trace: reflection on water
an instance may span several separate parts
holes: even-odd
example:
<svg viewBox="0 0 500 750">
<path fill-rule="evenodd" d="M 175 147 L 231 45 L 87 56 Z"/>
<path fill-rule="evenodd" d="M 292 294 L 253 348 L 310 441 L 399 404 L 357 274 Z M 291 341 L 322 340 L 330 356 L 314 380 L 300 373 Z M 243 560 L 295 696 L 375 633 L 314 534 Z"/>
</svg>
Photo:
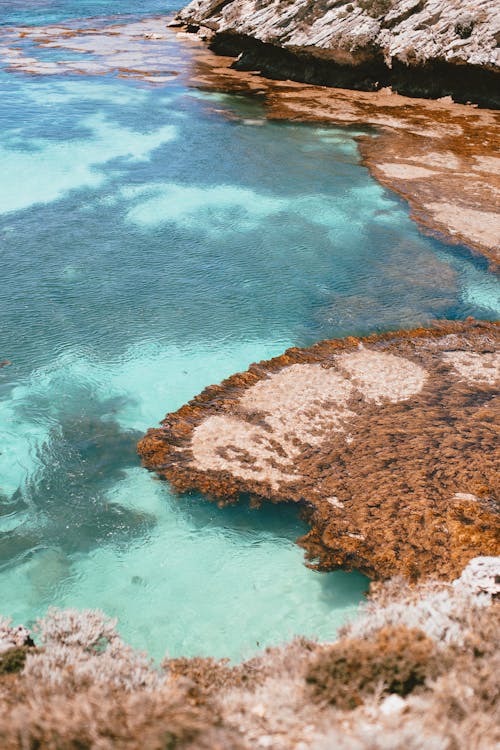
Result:
<svg viewBox="0 0 500 750">
<path fill-rule="evenodd" d="M 0 357 L 13 363 L 0 369 L 0 598 L 3 613 L 28 622 L 43 613 L 48 605 L 99 607 L 118 617 L 124 637 L 155 654 L 215 654 L 240 658 L 260 646 L 300 634 L 329 638 L 361 599 L 367 580 L 357 574 L 320 575 L 305 568 L 293 540 L 305 530 L 293 507 L 219 509 L 196 495 L 176 499 L 169 487 L 140 468 L 134 446 L 141 433 L 208 385 L 294 344 L 306 345 L 320 338 L 422 324 L 434 317 L 499 316 L 499 285 L 481 263 L 419 234 L 402 202 L 378 186 L 360 165 L 353 131 L 264 122 L 259 105 L 234 96 L 198 94 L 174 83 L 165 88 L 112 78 L 34 78 L 0 72 L 0 236 L 2 263 L 0 290 Z M 40 5 L 51 21 L 75 13 L 69 0 Z M 78 3 L 82 13 L 109 13 L 109 1 Z M 41 22 L 32 4 L 14 4 L 10 12 Z M 232 111 L 230 119 L 213 113 L 213 107 Z M 136 2 L 129 0 L 122 11 L 136 13 Z"/>
</svg>

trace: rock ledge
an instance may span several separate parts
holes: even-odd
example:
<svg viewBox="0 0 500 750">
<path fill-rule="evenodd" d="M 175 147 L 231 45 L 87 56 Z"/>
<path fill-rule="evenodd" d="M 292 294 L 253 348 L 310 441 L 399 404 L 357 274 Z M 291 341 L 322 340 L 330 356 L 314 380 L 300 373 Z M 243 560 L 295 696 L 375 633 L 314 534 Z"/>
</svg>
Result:
<svg viewBox="0 0 500 750">
<path fill-rule="evenodd" d="M 470 0 L 466 3 L 449 0 L 322 0 L 195 0 L 180 13 L 179 18 L 192 32 L 201 29 L 202 35 L 211 39 L 212 48 L 221 54 L 240 55 L 235 66 L 245 70 L 260 70 L 266 75 L 310 83 L 366 90 L 390 86 L 400 93 L 434 98 L 449 95 L 461 102 L 471 101 L 486 106 L 499 106 L 498 90 L 500 17 L 495 0 Z"/>
<path fill-rule="evenodd" d="M 354 568 L 381 580 L 399 573 L 413 580 L 436 575 L 444 579 L 454 579 L 473 557 L 500 554 L 497 460 L 500 366 L 498 347 L 500 324 L 468 320 L 464 323 L 447 323 L 435 328 L 321 342 L 308 349 L 292 348 L 276 359 L 251 365 L 248 371 L 231 377 L 218 386 L 212 386 L 162 422 L 162 428 L 149 430 L 137 447 L 145 465 L 180 491 L 199 490 L 222 504 L 236 502 L 243 493 L 256 502 L 298 502 L 312 528 L 300 541 L 311 566 L 322 570 Z"/>
</svg>

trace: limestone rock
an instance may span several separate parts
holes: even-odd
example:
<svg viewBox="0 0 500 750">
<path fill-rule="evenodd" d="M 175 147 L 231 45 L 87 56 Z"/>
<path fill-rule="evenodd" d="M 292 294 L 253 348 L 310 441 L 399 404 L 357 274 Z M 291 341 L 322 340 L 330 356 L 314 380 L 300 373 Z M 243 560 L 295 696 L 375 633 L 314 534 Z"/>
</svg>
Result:
<svg viewBox="0 0 500 750">
<path fill-rule="evenodd" d="M 495 96 L 494 88 L 498 86 L 500 19 L 496 0 L 470 0 L 466 3 L 453 0 L 258 0 L 193 0 L 178 16 L 189 28 L 211 32 L 214 49 L 231 54 L 241 54 L 238 64 L 260 69 L 272 76 L 296 78 L 303 81 L 367 89 L 390 85 L 407 94 L 414 87 L 420 94 L 465 96 L 481 101 Z M 347 77 L 346 68 L 358 69 L 358 76 Z"/>
</svg>

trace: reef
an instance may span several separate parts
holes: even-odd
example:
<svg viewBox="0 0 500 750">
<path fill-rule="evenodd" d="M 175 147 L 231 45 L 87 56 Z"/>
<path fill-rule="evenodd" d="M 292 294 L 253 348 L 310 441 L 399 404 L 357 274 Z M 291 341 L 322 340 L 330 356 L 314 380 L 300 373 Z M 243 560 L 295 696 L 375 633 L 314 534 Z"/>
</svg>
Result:
<svg viewBox="0 0 500 750">
<path fill-rule="evenodd" d="M 500 26 L 496 5 L 492 0 L 470 0 L 466 3 L 434 0 L 333 0 L 222 0 L 193 0 L 178 16 L 192 30 L 201 29 L 216 52 L 239 56 L 235 66 L 244 70 L 259 70 L 272 77 L 360 90 L 376 90 L 388 85 L 400 93 L 434 98 L 449 95 L 462 102 L 470 101 L 487 106 L 498 106 L 498 75 L 499 71 L 498 38 Z"/>
<path fill-rule="evenodd" d="M 125 644 L 116 631 L 116 623 L 97 611 L 52 610 L 30 631 L 0 618 L 0 745 L 3 750 L 199 750 L 254 750 L 261 747 L 276 750 L 383 750 L 403 747 L 414 750 L 431 748 L 493 750 L 500 743 L 499 698 L 500 570 L 498 558 L 476 558 L 453 583 L 425 582 L 412 587 L 397 579 L 372 586 L 371 597 L 360 609 L 357 619 L 343 629 L 335 643 L 319 643 L 298 638 L 288 645 L 270 648 L 246 662 L 236 665 L 207 658 L 166 658 L 159 666 Z"/>
<path fill-rule="evenodd" d="M 500 360 L 498 349 L 500 324 L 470 320 L 463 322 L 448 322 L 426 329 L 320 342 L 307 349 L 293 348 L 205 390 L 177 412 L 167 415 L 160 428 L 150 429 L 137 446 L 144 465 L 181 492 L 198 490 L 221 504 L 234 503 L 248 495 L 252 502 L 297 502 L 311 530 L 297 542 L 305 549 L 309 566 L 322 570 L 357 569 L 374 579 L 386 579 L 399 574 L 411 580 L 434 577 L 450 580 L 458 576 L 469 560 L 479 555 L 500 554 L 498 439 Z"/>
</svg>

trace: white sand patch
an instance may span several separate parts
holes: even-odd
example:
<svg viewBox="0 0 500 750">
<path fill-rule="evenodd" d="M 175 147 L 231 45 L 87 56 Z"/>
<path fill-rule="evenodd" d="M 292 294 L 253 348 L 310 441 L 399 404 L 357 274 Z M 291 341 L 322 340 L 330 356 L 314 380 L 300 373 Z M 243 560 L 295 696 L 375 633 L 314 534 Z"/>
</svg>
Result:
<svg viewBox="0 0 500 750">
<path fill-rule="evenodd" d="M 388 177 L 399 179 L 406 179 L 410 180 L 415 179 L 419 179 L 436 175 L 435 171 L 422 167 L 416 166 L 412 164 L 398 163 L 382 163 L 376 166 Z"/>
<path fill-rule="evenodd" d="M 495 174 L 497 175 L 500 174 L 500 157 L 490 156 L 475 156 L 474 159 L 477 165 L 473 166 L 473 170 Z"/>
<path fill-rule="evenodd" d="M 395 402 L 407 399 L 421 391 L 427 379 L 427 373 L 422 367 L 402 357 L 362 348 L 357 351 L 338 355 L 337 360 L 342 369 L 348 372 L 353 382 L 359 389 L 366 400 L 373 401 L 378 403 L 384 399 Z"/>
<path fill-rule="evenodd" d="M 174 140 L 179 132 L 174 125 L 166 125 L 146 133 L 142 133 L 115 123 L 100 113 L 84 118 L 79 124 L 90 132 L 85 139 L 71 139 L 54 142 L 48 138 L 29 141 L 39 149 L 34 152 L 0 146 L 0 162 L 2 166 L 2 180 L 0 184 L 0 213 L 25 209 L 39 203 L 48 203 L 62 198 L 71 190 L 100 187 L 109 177 L 104 168 L 111 160 L 121 158 L 128 163 L 148 162 L 155 149 Z"/>
<path fill-rule="evenodd" d="M 284 482 L 290 482 L 301 477 L 293 463 L 305 446 L 319 445 L 333 432 L 344 433 L 344 440 L 350 440 L 345 427 L 356 414 L 346 406 L 358 388 L 364 399 L 378 403 L 383 399 L 394 401 L 407 399 L 421 390 L 427 377 L 426 370 L 402 357 L 363 349 L 336 357 L 336 363 L 349 373 L 351 381 L 335 367 L 325 367 L 320 364 L 294 364 L 264 378 L 246 390 L 240 399 L 241 416 L 212 415 L 195 428 L 191 442 L 194 462 L 198 469 L 227 471 L 240 478 L 268 482 L 274 489 Z M 246 415 L 262 414 L 266 427 L 246 421 Z M 342 503 L 335 497 L 327 499 L 332 504 L 341 509 Z"/>
<path fill-rule="evenodd" d="M 240 407 L 249 413 L 264 412 L 266 423 L 271 429 L 252 424 L 232 416 L 212 416 L 200 424 L 194 431 L 191 444 L 195 463 L 199 469 L 229 471 L 242 478 L 269 482 L 274 488 L 281 482 L 293 481 L 299 477 L 293 467 L 293 460 L 306 445 L 320 444 L 327 433 L 343 430 L 345 422 L 355 415 L 345 406 L 353 389 L 348 380 L 332 368 L 326 369 L 316 364 L 297 364 L 285 368 L 258 382 L 244 393 L 240 401 Z M 255 463 L 247 463 L 248 454 Z M 277 443 L 282 451 L 277 450 Z"/>
<path fill-rule="evenodd" d="M 456 373 L 463 379 L 470 383 L 482 383 L 493 384 L 500 381 L 500 352 L 480 354 L 471 352 L 444 352 L 443 359 L 452 366 Z"/>
<path fill-rule="evenodd" d="M 260 381 L 246 391 L 240 401 L 241 406 L 248 411 L 266 411 L 266 422 L 272 427 L 274 435 L 286 448 L 288 455 L 293 456 L 299 453 L 296 441 L 308 444 L 320 443 L 326 431 L 341 430 L 345 421 L 355 415 L 345 407 L 352 392 L 352 386 L 346 378 L 333 368 L 325 368 L 318 364 L 296 364 L 285 368 L 265 379 Z"/>
<path fill-rule="evenodd" d="M 462 205 L 455 205 L 444 202 L 437 202 L 424 205 L 426 209 L 432 213 L 435 219 L 447 227 L 451 234 L 459 234 L 466 238 L 479 242 L 492 249 L 500 246 L 500 213 L 476 210 Z"/>
<path fill-rule="evenodd" d="M 245 231 L 253 229 L 263 220 L 287 209 L 287 201 L 234 185 L 199 186 L 193 185 L 187 186 L 173 183 L 143 185 L 135 195 L 144 195 L 143 199 L 131 208 L 126 215 L 126 220 L 140 227 L 148 229 L 168 223 L 174 223 L 184 228 L 198 230 L 202 227 L 208 234 L 217 234 L 230 231 Z"/>
<path fill-rule="evenodd" d="M 444 151 L 442 152 L 431 152 L 427 153 L 423 156 L 407 157 L 409 161 L 417 161 L 422 162 L 422 160 L 429 166 L 454 170 L 460 169 L 461 165 L 461 161 L 452 151 Z"/>
<path fill-rule="evenodd" d="M 272 435 L 262 428 L 233 417 L 216 415 L 208 418 L 195 428 L 191 442 L 191 447 L 197 468 L 203 470 L 230 471 L 233 475 L 250 480 L 269 482 L 275 489 L 283 481 L 292 481 L 298 477 L 272 466 L 273 463 L 283 464 L 289 470 L 286 459 L 280 456 L 269 442 Z M 246 458 L 245 454 L 249 454 L 257 463 L 245 463 Z"/>
</svg>

